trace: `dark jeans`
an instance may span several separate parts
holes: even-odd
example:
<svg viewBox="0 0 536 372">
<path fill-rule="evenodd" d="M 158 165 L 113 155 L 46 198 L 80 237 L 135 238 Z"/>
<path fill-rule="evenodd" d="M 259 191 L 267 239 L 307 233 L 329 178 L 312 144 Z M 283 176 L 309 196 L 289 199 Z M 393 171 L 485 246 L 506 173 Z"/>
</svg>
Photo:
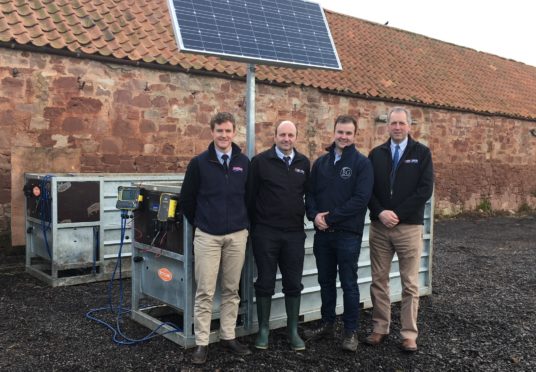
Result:
<svg viewBox="0 0 536 372">
<path fill-rule="evenodd" d="M 344 327 L 346 331 L 353 331 L 357 330 L 359 318 L 360 296 L 357 280 L 358 261 L 361 247 L 362 235 L 346 232 L 324 232 L 316 231 L 314 239 L 314 251 L 318 272 L 318 280 L 321 290 L 321 312 L 322 320 L 327 323 L 334 323 L 336 314 L 335 311 L 336 306 L 337 292 L 336 285 L 337 269 L 338 267 L 339 278 L 343 292 L 343 300 L 344 310 L 343 317 Z"/>
<path fill-rule="evenodd" d="M 288 296 L 299 296 L 303 288 L 301 280 L 303 271 L 305 232 L 299 231 L 287 232 L 264 225 L 256 225 L 252 233 L 253 252 L 258 271 L 258 276 L 254 285 L 256 296 L 263 297 L 271 297 L 275 292 L 275 285 L 277 269 L 278 264 L 282 277 L 283 293 Z"/>
</svg>

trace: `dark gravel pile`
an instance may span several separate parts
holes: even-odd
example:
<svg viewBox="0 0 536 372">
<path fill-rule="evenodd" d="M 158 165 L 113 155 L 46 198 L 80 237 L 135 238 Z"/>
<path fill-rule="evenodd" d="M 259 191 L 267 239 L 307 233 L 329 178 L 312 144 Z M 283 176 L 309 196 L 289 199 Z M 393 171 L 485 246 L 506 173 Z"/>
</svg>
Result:
<svg viewBox="0 0 536 372">
<path fill-rule="evenodd" d="M 217 344 L 209 346 L 209 362 L 200 370 L 189 363 L 190 352 L 161 337 L 137 346 L 118 346 L 111 341 L 111 332 L 84 317 L 89 309 L 107 305 L 107 283 L 52 288 L 25 273 L 21 259 L 0 265 L 0 371 L 188 371 L 192 370 L 235 371 L 277 370 L 282 371 L 446 371 L 536 371 L 536 218 L 495 217 L 491 218 L 466 218 L 436 222 L 434 234 L 433 296 L 421 299 L 419 351 L 411 356 L 398 350 L 399 304 L 393 305 L 394 331 L 384 344 L 374 349 L 362 343 L 355 354 L 340 351 L 341 335 L 332 342 L 308 342 L 306 352 L 298 353 L 289 350 L 284 329 L 271 332 L 271 349 L 242 358 L 225 354 Z M 122 326 L 131 337 L 139 337 L 148 333 L 147 329 L 124 317 Z M 371 310 L 363 310 L 359 337 L 364 338 L 370 329 Z M 255 336 L 248 336 L 241 340 L 252 344 Z M 127 300 L 130 281 L 125 281 Z"/>
</svg>

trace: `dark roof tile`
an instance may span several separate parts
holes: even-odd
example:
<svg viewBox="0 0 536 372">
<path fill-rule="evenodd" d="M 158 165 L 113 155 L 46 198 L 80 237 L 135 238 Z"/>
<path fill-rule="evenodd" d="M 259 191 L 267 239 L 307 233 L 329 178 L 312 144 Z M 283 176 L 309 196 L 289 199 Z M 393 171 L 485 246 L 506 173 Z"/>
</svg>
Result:
<svg viewBox="0 0 536 372">
<path fill-rule="evenodd" d="M 257 65 L 256 79 L 308 86 L 371 97 L 398 100 L 480 112 L 499 113 L 536 119 L 536 67 L 436 40 L 420 35 L 335 13 L 327 10 L 326 15 L 343 67 L 342 71 L 285 68 Z M 0 40 L 6 42 L 13 40 L 20 44 L 30 44 L 87 53 L 161 64 L 178 65 L 186 69 L 203 69 L 241 76 L 246 74 L 245 64 L 221 60 L 217 58 L 178 52 L 172 29 L 166 0 L 0 0 Z"/>
</svg>

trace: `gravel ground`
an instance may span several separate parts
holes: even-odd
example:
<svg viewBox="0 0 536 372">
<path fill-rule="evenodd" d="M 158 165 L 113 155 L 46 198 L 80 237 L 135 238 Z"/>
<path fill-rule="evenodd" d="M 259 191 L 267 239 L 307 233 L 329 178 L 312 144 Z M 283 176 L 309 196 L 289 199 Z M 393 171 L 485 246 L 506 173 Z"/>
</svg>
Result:
<svg viewBox="0 0 536 372">
<path fill-rule="evenodd" d="M 340 351 L 341 335 L 336 336 L 335 341 L 308 341 L 306 351 L 301 353 L 289 351 L 284 328 L 272 332 L 270 350 L 254 351 L 253 355 L 241 358 L 227 354 L 216 344 L 209 346 L 209 362 L 202 368 L 195 368 L 189 361 L 191 350 L 186 350 L 162 337 L 134 346 L 120 346 L 113 343 L 110 332 L 84 316 L 89 309 L 107 305 L 107 282 L 67 287 L 52 288 L 25 273 L 21 256 L 17 259 L 1 257 L 0 278 L 0 371 L 196 371 L 200 370 L 219 371 L 358 371 L 536 371 L 536 217 L 523 217 L 462 218 L 436 222 L 434 231 L 433 296 L 421 298 L 419 352 L 408 355 L 398 350 L 399 304 L 393 304 L 394 331 L 385 343 L 375 348 L 361 344 L 356 354 Z M 149 331 L 125 317 L 122 326 L 131 337 L 140 337 Z M 362 312 L 360 339 L 364 338 L 370 330 L 371 311 L 367 309 Z M 241 339 L 251 345 L 254 341 L 254 335 Z M 128 300 L 130 282 L 125 280 L 126 294 Z M 340 332 L 342 326 L 339 321 L 337 327 Z"/>
</svg>

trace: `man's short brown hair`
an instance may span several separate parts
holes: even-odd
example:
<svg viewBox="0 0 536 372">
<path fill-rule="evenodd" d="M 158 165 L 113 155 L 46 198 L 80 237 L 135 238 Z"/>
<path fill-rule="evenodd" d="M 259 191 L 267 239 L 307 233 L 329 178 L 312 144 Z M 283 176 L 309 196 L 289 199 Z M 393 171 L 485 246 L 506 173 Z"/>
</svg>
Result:
<svg viewBox="0 0 536 372">
<path fill-rule="evenodd" d="M 357 122 L 355 118 L 353 116 L 349 115 L 339 115 L 335 120 L 334 126 L 334 130 L 335 132 L 336 125 L 339 124 L 345 124 L 352 123 L 354 126 L 354 132 L 357 133 Z"/>
<path fill-rule="evenodd" d="M 210 126 L 211 130 L 214 130 L 215 126 L 215 125 L 219 125 L 225 122 L 231 122 L 233 125 L 233 132 L 236 128 L 235 119 L 233 115 L 231 113 L 227 112 L 219 112 L 211 118 L 210 122 Z"/>
</svg>

